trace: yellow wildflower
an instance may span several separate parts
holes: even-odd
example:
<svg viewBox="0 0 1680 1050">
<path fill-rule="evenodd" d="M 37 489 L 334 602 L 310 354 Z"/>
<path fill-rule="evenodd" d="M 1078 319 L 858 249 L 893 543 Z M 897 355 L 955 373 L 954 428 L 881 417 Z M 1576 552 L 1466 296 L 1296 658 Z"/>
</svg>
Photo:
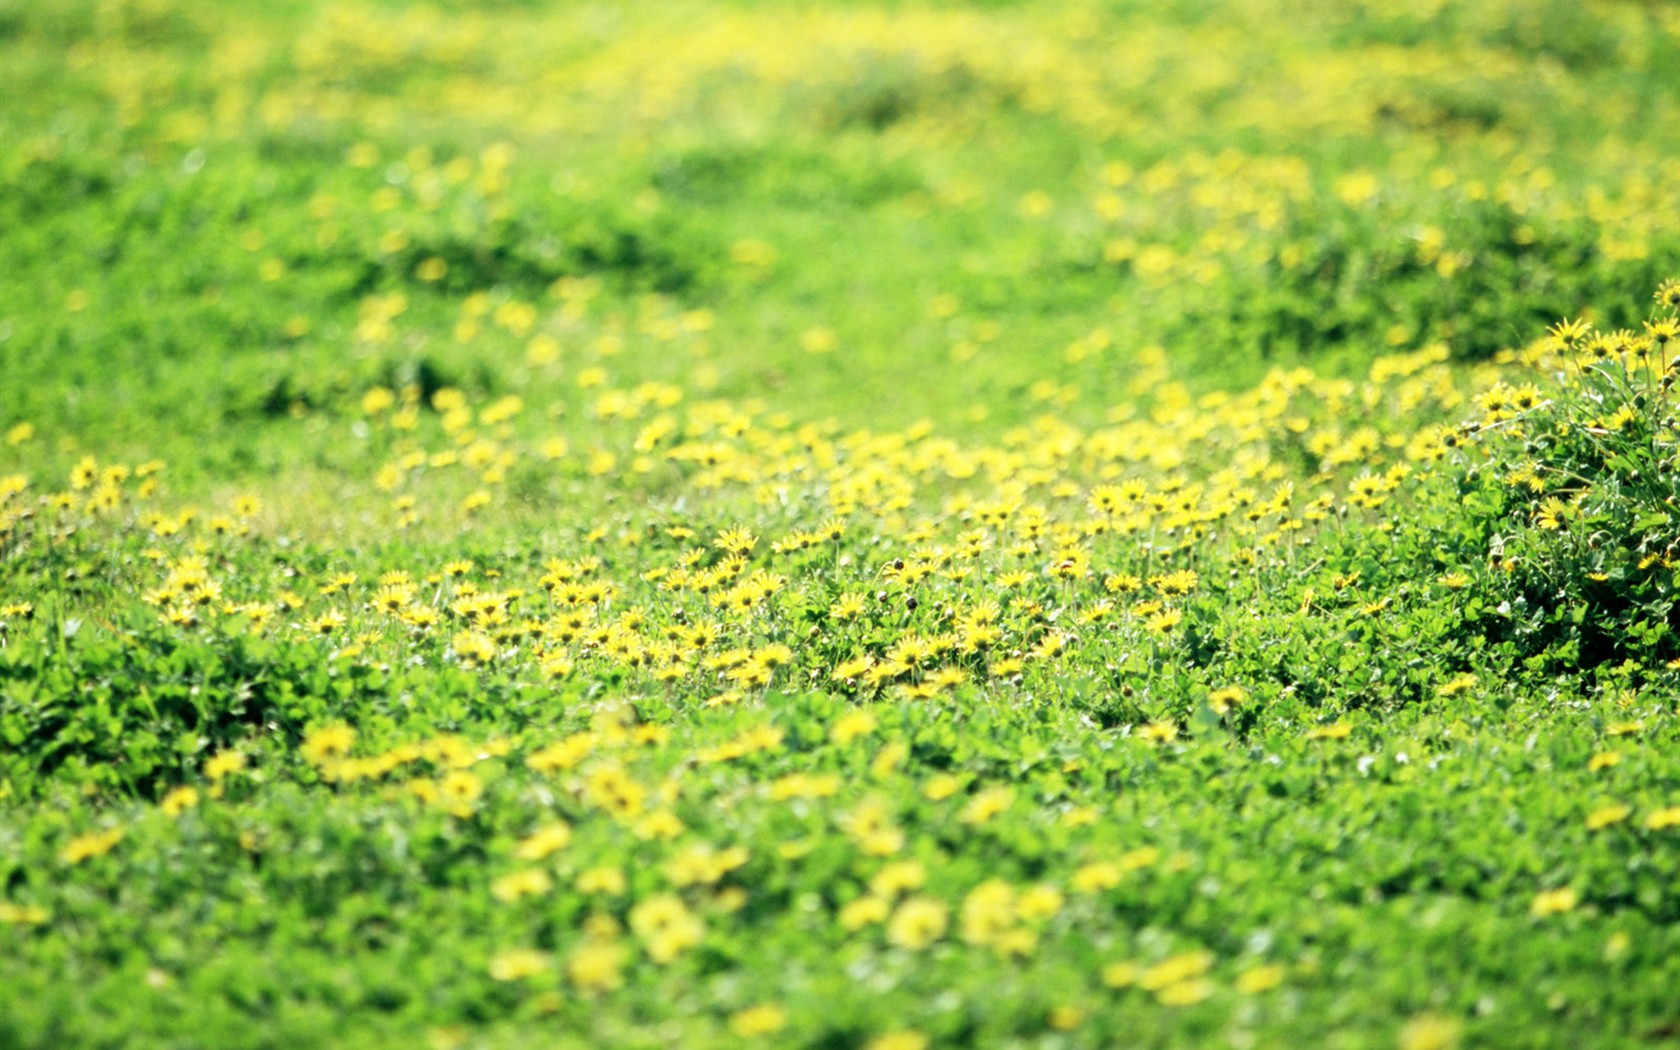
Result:
<svg viewBox="0 0 1680 1050">
<path fill-rule="evenodd" d="M 1273 989 L 1281 985 L 1285 977 L 1285 970 L 1281 965 L 1268 964 L 1254 967 L 1243 972 L 1234 983 L 1237 990 L 1245 994 L 1256 994 Z"/>
<path fill-rule="evenodd" d="M 505 902 L 514 902 L 529 896 L 539 896 L 548 892 L 552 885 L 552 880 L 546 872 L 539 868 L 530 868 L 516 871 L 500 877 L 491 883 L 491 894 L 498 900 Z"/>
<path fill-rule="evenodd" d="M 199 803 L 200 797 L 198 791 L 190 786 L 182 786 L 170 791 L 160 800 L 159 807 L 167 816 L 176 817 L 186 810 L 194 807 Z"/>
<path fill-rule="evenodd" d="M 61 852 L 61 857 L 66 863 L 74 865 L 91 858 L 100 856 L 110 851 L 124 837 L 124 830 L 118 826 L 107 830 L 85 833 L 70 840 Z"/>
<path fill-rule="evenodd" d="M 1597 831 L 1624 821 L 1632 814 L 1632 807 L 1625 804 L 1612 804 L 1597 809 L 1588 814 L 1585 821 L 1588 831 Z"/>
<path fill-rule="evenodd" d="M 342 722 L 316 729 L 307 734 L 301 748 L 302 756 L 313 765 L 322 766 L 347 757 L 356 739 L 355 731 Z"/>
<path fill-rule="evenodd" d="M 1212 953 L 1205 951 L 1193 951 L 1176 955 L 1144 971 L 1138 979 L 1138 986 L 1146 990 L 1156 991 L 1203 976 L 1211 970 L 1214 960 Z"/>
<path fill-rule="evenodd" d="M 591 937 L 580 944 L 567 959 L 566 968 L 567 978 L 580 990 L 592 992 L 613 990 L 623 985 L 622 971 L 628 953 L 619 942 Z"/>
<path fill-rule="evenodd" d="M 572 832 L 571 826 L 563 821 L 555 821 L 544 826 L 519 843 L 514 850 L 514 857 L 525 860 L 540 860 L 567 846 L 571 840 Z"/>
<path fill-rule="evenodd" d="M 913 1030 L 897 1030 L 878 1035 L 865 1044 L 864 1050 L 926 1050 L 930 1044 L 928 1037 L 921 1033 Z"/>
<path fill-rule="evenodd" d="M 550 957 L 544 953 L 529 949 L 516 949 L 497 954 L 489 963 L 489 972 L 492 978 L 498 981 L 507 982 L 523 980 L 538 976 L 548 971 L 550 964 Z"/>
<path fill-rule="evenodd" d="M 1565 886 L 1543 891 L 1536 894 L 1531 903 L 1530 914 L 1536 917 L 1547 917 L 1568 912 L 1575 908 L 1579 900 L 1579 894 L 1573 887 Z"/>
<path fill-rule="evenodd" d="M 1460 1027 L 1455 1020 L 1436 1014 L 1423 1014 L 1411 1019 L 1402 1027 L 1398 1041 L 1398 1050 L 1451 1050 L 1460 1043 Z"/>
<path fill-rule="evenodd" d="M 1669 828 L 1680 827 L 1680 806 L 1672 806 L 1654 811 L 1647 816 L 1644 823 L 1645 828 L 1649 830 L 1664 830 Z"/>
<path fill-rule="evenodd" d="M 903 902 L 894 913 L 887 927 L 887 940 L 895 946 L 914 950 L 924 948 L 943 937 L 948 927 L 949 919 L 948 911 L 944 902 L 928 897 L 913 897 Z"/>
<path fill-rule="evenodd" d="M 631 928 L 642 941 L 650 958 L 657 963 L 669 963 L 685 950 L 699 943 L 705 935 L 705 925 L 674 895 L 664 894 L 651 897 L 639 903 L 631 910 L 629 919 Z"/>
<path fill-rule="evenodd" d="M 773 1004 L 758 1004 L 736 1012 L 730 1017 L 729 1028 L 735 1035 L 745 1038 L 771 1034 L 781 1029 L 786 1024 L 786 1011 L 780 1006 Z"/>
</svg>

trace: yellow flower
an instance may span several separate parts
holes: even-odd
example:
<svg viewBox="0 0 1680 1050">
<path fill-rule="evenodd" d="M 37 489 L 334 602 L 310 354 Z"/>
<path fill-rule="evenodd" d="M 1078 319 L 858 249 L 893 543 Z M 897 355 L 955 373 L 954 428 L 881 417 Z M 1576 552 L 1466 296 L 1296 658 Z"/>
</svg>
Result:
<svg viewBox="0 0 1680 1050">
<path fill-rule="evenodd" d="M 1596 831 L 1624 821 L 1632 814 L 1632 807 L 1624 804 L 1614 804 L 1601 807 L 1588 814 L 1586 821 L 1586 826 L 1589 831 Z"/>
<path fill-rule="evenodd" d="M 729 1021 L 730 1030 L 735 1034 L 744 1038 L 770 1034 L 779 1030 L 786 1024 L 786 1011 L 776 1004 L 759 1004 L 739 1011 L 732 1015 Z"/>
<path fill-rule="evenodd" d="M 869 671 L 875 665 L 872 656 L 863 655 L 842 662 L 834 667 L 830 675 L 831 679 L 838 682 L 850 682 Z M 835 737 L 835 742 L 840 743 L 846 742 Z M 838 730 L 840 723 L 836 723 L 836 730 Z"/>
<path fill-rule="evenodd" d="M 1212 967 L 1214 960 L 1212 953 L 1205 951 L 1192 951 L 1172 957 L 1146 970 L 1138 979 L 1138 985 L 1146 990 L 1156 991 L 1205 975 Z"/>
<path fill-rule="evenodd" d="M 301 748 L 302 756 L 312 764 L 319 766 L 326 765 L 346 757 L 353 746 L 356 736 L 355 731 L 343 722 L 319 728 L 307 734 Z"/>
<path fill-rule="evenodd" d="M 46 923 L 50 916 L 46 909 L 30 905 L 15 905 L 9 902 L 0 901 L 0 925 L 38 925 Z"/>
<path fill-rule="evenodd" d="M 489 973 L 494 980 L 505 982 L 523 980 L 538 976 L 548 971 L 551 961 L 547 954 L 529 949 L 514 949 L 497 955 L 489 963 Z"/>
<path fill-rule="evenodd" d="M 1108 988 L 1123 988 L 1132 986 L 1138 982 L 1142 974 L 1140 967 L 1134 963 L 1127 960 L 1108 964 L 1102 971 L 1102 981 Z"/>
<path fill-rule="evenodd" d="M 906 892 L 918 889 L 924 884 L 926 875 L 925 869 L 921 862 L 912 860 L 885 864 L 871 880 L 870 885 L 873 892 L 881 897 L 892 899 Z"/>
<path fill-rule="evenodd" d="M 728 530 L 720 534 L 713 545 L 728 554 L 743 555 L 751 551 L 757 543 L 757 537 L 744 527 Z"/>
<path fill-rule="evenodd" d="M 890 912 L 890 902 L 880 897 L 871 895 L 857 898 L 842 906 L 837 917 L 839 924 L 848 931 L 854 931 L 868 925 L 872 925 L 886 921 Z"/>
<path fill-rule="evenodd" d="M 160 800 L 159 807 L 167 816 L 176 817 L 186 810 L 195 807 L 199 801 L 199 793 L 191 786 L 182 786 L 169 792 Z"/>
<path fill-rule="evenodd" d="M 705 928 L 703 922 L 689 911 L 680 899 L 673 895 L 665 894 L 651 897 L 639 903 L 631 910 L 629 918 L 631 928 L 643 942 L 650 958 L 659 963 L 668 963 L 683 951 L 699 943 L 704 938 Z"/>
<path fill-rule="evenodd" d="M 1215 989 L 1212 982 L 1204 978 L 1193 978 L 1174 983 L 1160 989 L 1156 993 L 1157 1000 L 1164 1005 L 1173 1006 L 1188 1006 L 1204 1001 L 1212 995 Z"/>
<path fill-rule="evenodd" d="M 930 777 L 924 789 L 924 794 L 930 801 L 941 801 L 954 795 L 961 789 L 963 782 L 961 778 L 948 773 L 940 773 Z"/>
<path fill-rule="evenodd" d="M 1048 1026 L 1054 1031 L 1070 1031 L 1077 1028 L 1084 1023 L 1087 1015 L 1085 1010 L 1077 1006 L 1064 1004 L 1053 1007 L 1047 1015 Z"/>
<path fill-rule="evenodd" d="M 548 892 L 552 885 L 552 881 L 547 873 L 538 867 L 516 871 L 500 877 L 491 883 L 491 894 L 498 900 L 505 902 L 513 902 L 529 896 L 539 896 Z"/>
<path fill-rule="evenodd" d="M 1120 884 L 1123 873 L 1119 865 L 1108 861 L 1100 861 L 1083 865 L 1075 871 L 1072 880 L 1073 889 L 1082 893 L 1092 893 L 1114 888 Z"/>
<path fill-rule="evenodd" d="M 1061 815 L 1061 822 L 1068 827 L 1084 827 L 1096 824 L 1102 815 L 1096 806 L 1072 806 Z"/>
<path fill-rule="evenodd" d="M 481 667 L 492 662 L 498 654 L 495 642 L 487 635 L 477 630 L 467 630 L 456 633 L 451 641 L 451 649 L 464 665 L 472 668 Z"/>
<path fill-rule="evenodd" d="M 750 859 L 746 847 L 735 846 L 721 851 L 706 843 L 696 843 L 671 858 L 664 867 L 664 871 L 671 884 L 679 888 L 694 885 L 715 885 L 729 872 L 742 866 Z"/>
<path fill-rule="evenodd" d="M 929 1045 L 928 1037 L 914 1030 L 897 1030 L 879 1035 L 865 1044 L 864 1050 L 926 1050 Z"/>
<path fill-rule="evenodd" d="M 1181 622 L 1183 618 L 1182 611 L 1175 609 L 1169 609 L 1156 613 L 1148 618 L 1145 624 L 1145 629 L 1153 633 L 1164 634 L 1169 632 Z"/>
<path fill-rule="evenodd" d="M 1060 890 L 1047 884 L 1037 884 L 1022 891 L 1017 901 L 1017 910 L 1022 919 L 1028 921 L 1036 921 L 1048 918 L 1061 910 L 1065 900 Z"/>
<path fill-rule="evenodd" d="M 986 823 L 1009 808 L 1014 798 L 1014 789 L 1007 787 L 999 786 L 982 790 L 973 797 L 959 815 L 959 820 L 965 824 L 978 825 Z"/>
<path fill-rule="evenodd" d="M 912 897 L 902 903 L 894 913 L 887 927 L 887 939 L 893 945 L 909 949 L 922 949 L 940 939 L 946 932 L 949 922 L 948 910 L 944 902 L 928 897 Z"/>
<path fill-rule="evenodd" d="M 895 826 L 886 826 L 857 837 L 859 848 L 866 856 L 879 857 L 891 856 L 903 849 L 906 839 L 905 832 Z"/>
<path fill-rule="evenodd" d="M 578 875 L 575 885 L 578 892 L 585 894 L 604 894 L 610 896 L 622 895 L 627 890 L 627 880 L 622 870 L 612 867 L 596 867 L 585 870 Z"/>
<path fill-rule="evenodd" d="M 1463 673 L 1441 684 L 1436 689 L 1436 696 L 1446 698 L 1465 692 L 1474 688 L 1478 682 L 1477 675 L 1470 673 Z"/>
<path fill-rule="evenodd" d="M 1129 851 L 1121 856 L 1118 861 L 1120 868 L 1124 871 L 1142 870 L 1156 863 L 1160 858 L 1160 851 L 1158 847 L 1152 846 L 1144 846 Z"/>
<path fill-rule="evenodd" d="M 374 387 L 366 392 L 361 399 L 361 407 L 363 412 L 368 415 L 376 415 L 392 407 L 395 403 L 395 397 L 392 391 L 384 387 Z"/>
<path fill-rule="evenodd" d="M 1139 738 L 1151 744 L 1166 743 L 1176 739 L 1179 734 L 1179 729 L 1175 723 L 1164 721 L 1147 723 L 1139 731 Z"/>
<path fill-rule="evenodd" d="M 1247 692 L 1240 686 L 1233 685 L 1210 691 L 1207 700 L 1209 707 L 1217 714 L 1222 716 L 1228 713 L 1233 706 L 1239 706 L 1247 699 Z"/>
<path fill-rule="evenodd" d="M 867 607 L 867 599 L 863 594 L 852 592 L 847 592 L 840 595 L 829 607 L 829 615 L 835 619 L 843 622 L 855 619 L 862 615 Z"/>
<path fill-rule="evenodd" d="M 852 809 L 839 818 L 840 825 L 861 845 L 874 855 L 889 855 L 902 845 L 903 835 L 893 822 L 893 814 L 890 805 L 881 798 L 872 797 L 860 800 Z M 898 843 L 889 849 L 884 847 L 893 842 Z"/>
<path fill-rule="evenodd" d="M 241 752 L 234 750 L 222 750 L 206 762 L 205 773 L 212 781 L 220 780 L 233 773 L 244 770 L 248 763 L 247 757 Z"/>
<path fill-rule="evenodd" d="M 313 632 L 324 636 L 332 634 L 346 627 L 347 620 L 343 613 L 333 610 L 320 615 L 310 622 L 309 629 Z"/>
<path fill-rule="evenodd" d="M 582 991 L 606 991 L 615 989 L 623 985 L 622 969 L 626 961 L 626 950 L 622 945 L 614 941 L 591 938 L 584 941 L 569 957 L 566 964 L 567 978 Z"/>
<path fill-rule="evenodd" d="M 1273 989 L 1281 985 L 1285 976 L 1285 970 L 1281 965 L 1267 964 L 1248 969 L 1237 978 L 1235 985 L 1238 991 L 1247 994 L 1256 994 Z"/>
<path fill-rule="evenodd" d="M 993 945 L 1015 924 L 1017 911 L 1016 892 L 1008 882 L 1000 879 L 992 879 L 978 885 L 964 899 L 961 912 L 961 936 L 967 943 L 978 945 Z"/>
<path fill-rule="evenodd" d="M 103 855 L 111 850 L 124 836 L 123 828 L 116 827 L 103 831 L 89 832 L 72 839 L 61 852 L 61 857 L 67 864 L 77 864 L 87 859 Z"/>
<path fill-rule="evenodd" d="M 589 801 L 617 817 L 634 817 L 640 815 L 646 805 L 647 789 L 632 778 L 622 767 L 615 764 L 601 767 L 591 772 L 585 782 L 585 794 Z"/>
<path fill-rule="evenodd" d="M 1451 1050 L 1459 1044 L 1460 1028 L 1457 1022 L 1449 1018 L 1433 1014 L 1425 1014 L 1411 1019 L 1402 1027 L 1398 1041 L 1398 1050 Z"/>
<path fill-rule="evenodd" d="M 1578 893 L 1573 887 L 1566 886 L 1537 893 L 1531 904 L 1530 913 L 1536 917 L 1547 917 L 1568 912 L 1575 908 L 1579 899 Z"/>
<path fill-rule="evenodd" d="M 1381 184 L 1376 176 L 1368 171 L 1360 170 L 1341 175 L 1336 180 L 1333 187 L 1334 194 L 1340 201 L 1352 208 L 1365 208 L 1377 199 L 1381 191 Z"/>
<path fill-rule="evenodd" d="M 522 841 L 515 847 L 514 856 L 523 860 L 540 860 L 567 846 L 571 840 L 572 832 L 571 826 L 563 821 L 556 821 L 544 826 Z"/>
<path fill-rule="evenodd" d="M 572 735 L 530 754 L 526 760 L 527 766 L 535 772 L 546 773 L 568 770 L 577 765 L 590 755 L 599 741 L 595 733 L 581 732 Z"/>
<path fill-rule="evenodd" d="M 987 672 L 990 677 L 997 678 L 1006 678 L 1021 672 L 1024 666 L 1023 660 L 1015 658 L 1007 658 L 994 661 L 988 665 Z"/>
<path fill-rule="evenodd" d="M 770 782 L 767 786 L 767 797 L 774 801 L 783 801 L 799 798 L 807 799 L 831 797 L 839 792 L 843 782 L 837 774 L 815 774 L 799 772 L 789 774 Z"/>
<path fill-rule="evenodd" d="M 1030 955 L 1036 950 L 1038 943 L 1038 933 L 1027 927 L 1016 926 L 1001 933 L 990 945 L 999 957 L 1025 957 Z"/>
<path fill-rule="evenodd" d="M 1676 827 L 1680 827 L 1680 806 L 1672 806 L 1654 811 L 1647 816 L 1643 825 L 1649 830 L 1662 830 Z"/>
<path fill-rule="evenodd" d="M 463 819 L 471 815 L 483 790 L 482 782 L 470 771 L 462 769 L 450 772 L 438 782 L 438 802 L 448 813 Z"/>
<path fill-rule="evenodd" d="M 671 810 L 661 809 L 647 814 L 638 820 L 634 826 L 633 832 L 638 838 L 646 840 L 673 840 L 685 830 L 685 825 Z"/>
<path fill-rule="evenodd" d="M 878 720 L 874 714 L 867 710 L 855 710 L 841 716 L 831 728 L 830 737 L 835 744 L 843 746 L 855 739 L 873 732 L 878 727 Z"/>
</svg>

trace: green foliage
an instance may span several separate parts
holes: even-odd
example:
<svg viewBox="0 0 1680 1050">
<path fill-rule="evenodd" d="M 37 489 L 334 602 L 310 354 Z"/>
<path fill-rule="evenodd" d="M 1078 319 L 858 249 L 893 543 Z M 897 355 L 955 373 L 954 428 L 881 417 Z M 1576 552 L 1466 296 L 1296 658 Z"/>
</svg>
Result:
<svg viewBox="0 0 1680 1050">
<path fill-rule="evenodd" d="M 496 2 L 207 5 L 175 0 L 0 1 L 0 267 L 0 1046 L 803 1047 L 1645 1046 L 1672 1032 L 1680 958 L 1677 548 L 1676 282 L 1680 241 L 1673 13 L 1628 2 L 791 4 L 778 0 L 621 5 Z"/>
<path fill-rule="evenodd" d="M 1673 465 L 1676 418 L 1669 393 L 1674 381 L 1666 352 L 1675 327 L 1671 311 L 1665 310 L 1645 326 L 1651 334 L 1641 341 L 1626 331 L 1594 335 L 1584 323 L 1559 325 L 1559 355 L 1540 362 L 1555 375 L 1547 385 L 1499 386 L 1483 395 L 1488 462 L 1468 469 L 1464 483 L 1481 497 L 1466 502 L 1489 522 L 1487 586 L 1483 596 L 1488 633 L 1512 642 L 1512 654 L 1536 670 L 1557 673 L 1612 664 L 1648 669 L 1680 656 L 1671 563 L 1674 558 L 1676 485 Z"/>
</svg>

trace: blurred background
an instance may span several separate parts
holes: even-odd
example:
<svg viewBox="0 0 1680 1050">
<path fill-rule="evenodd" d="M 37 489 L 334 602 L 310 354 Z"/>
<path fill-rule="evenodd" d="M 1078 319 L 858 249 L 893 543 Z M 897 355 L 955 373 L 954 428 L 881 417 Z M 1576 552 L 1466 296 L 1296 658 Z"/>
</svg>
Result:
<svg viewBox="0 0 1680 1050">
<path fill-rule="evenodd" d="M 1591 302 L 1617 304 L 1599 325 L 1632 324 L 1680 249 L 1677 7 L 1657 2 L 1512 0 L 878 3 L 451 3 L 0 0 L 0 60 L 9 86 L 0 126 L 0 365 L 6 377 L 6 412 L 119 449 L 309 425 L 310 418 L 352 411 L 370 384 L 527 395 L 562 418 L 593 385 L 659 382 L 860 426 L 927 420 L 956 431 L 1004 428 L 1047 411 L 1089 421 L 1147 406 L 1166 367 L 1174 398 L 1248 385 L 1277 364 L 1353 373 L 1384 352 L 1442 346 L 1460 361 L 1484 360 Z M 233 440 L 217 453 L 246 470 L 264 443 Z"/>
</svg>

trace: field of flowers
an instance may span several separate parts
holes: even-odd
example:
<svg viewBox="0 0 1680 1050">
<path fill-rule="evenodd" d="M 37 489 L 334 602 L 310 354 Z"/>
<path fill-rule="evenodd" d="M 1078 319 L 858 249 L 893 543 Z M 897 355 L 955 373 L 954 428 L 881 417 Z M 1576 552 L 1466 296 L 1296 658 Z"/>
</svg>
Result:
<svg viewBox="0 0 1680 1050">
<path fill-rule="evenodd" d="M 1653 1047 L 1680 1035 L 1680 8 L 1636 0 L 1220 0 L 824 4 L 735 2 L 0 0 L 0 887 L 0 1047 L 798 1047 L 833 1050 L 969 1047 Z"/>
</svg>

